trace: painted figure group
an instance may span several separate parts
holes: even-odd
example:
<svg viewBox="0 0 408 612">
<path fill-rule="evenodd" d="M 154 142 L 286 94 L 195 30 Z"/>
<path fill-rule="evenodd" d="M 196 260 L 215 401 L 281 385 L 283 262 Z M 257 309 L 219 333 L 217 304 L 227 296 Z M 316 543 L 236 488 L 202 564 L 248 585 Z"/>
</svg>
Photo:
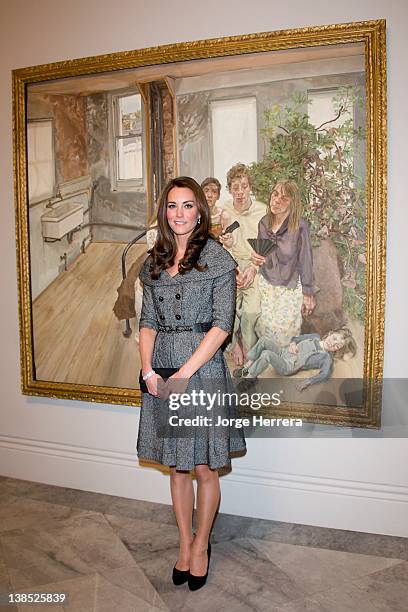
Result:
<svg viewBox="0 0 408 612">
<path fill-rule="evenodd" d="M 240 377 L 257 378 L 270 364 L 279 375 L 291 375 L 302 369 L 319 369 L 318 374 L 302 382 L 298 387 L 301 391 L 308 386 L 326 379 L 330 374 L 333 357 L 353 356 L 356 351 L 355 343 L 349 330 L 344 328 L 332 332 L 322 339 L 316 334 L 301 334 L 302 317 L 312 314 L 316 304 L 314 295 L 317 291 L 314 278 L 312 248 L 308 224 L 301 214 L 300 190 L 293 180 L 278 181 L 272 190 L 268 206 L 253 198 L 250 174 L 245 164 L 237 163 L 227 173 L 227 186 L 232 198 L 221 206 L 216 205 L 221 193 L 221 185 L 217 178 L 208 177 L 201 184 L 211 212 L 211 231 L 237 261 L 237 290 L 235 324 L 229 349 L 235 366 L 234 375 Z M 307 342 L 309 355 L 303 355 Z"/>
</svg>

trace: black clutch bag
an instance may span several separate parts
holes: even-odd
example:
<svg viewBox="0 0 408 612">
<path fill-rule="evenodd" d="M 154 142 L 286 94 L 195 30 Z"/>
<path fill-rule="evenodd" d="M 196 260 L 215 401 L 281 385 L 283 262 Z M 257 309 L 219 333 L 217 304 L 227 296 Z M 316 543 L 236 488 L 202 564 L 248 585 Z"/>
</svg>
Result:
<svg viewBox="0 0 408 612">
<path fill-rule="evenodd" d="M 174 374 L 178 371 L 178 368 L 155 368 L 155 372 L 165 381 Z M 146 381 L 143 380 L 142 374 L 142 370 L 140 370 L 139 378 L 139 382 L 140 390 L 144 393 L 148 393 L 148 389 L 147 386 Z"/>
</svg>

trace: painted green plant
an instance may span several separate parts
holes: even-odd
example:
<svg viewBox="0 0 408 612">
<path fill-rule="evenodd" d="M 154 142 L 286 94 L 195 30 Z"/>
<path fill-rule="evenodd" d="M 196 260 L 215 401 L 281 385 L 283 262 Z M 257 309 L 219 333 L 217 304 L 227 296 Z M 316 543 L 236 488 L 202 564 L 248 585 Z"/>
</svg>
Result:
<svg viewBox="0 0 408 612">
<path fill-rule="evenodd" d="M 303 215 L 309 222 L 313 243 L 316 247 L 322 239 L 330 238 L 337 246 L 342 266 L 343 306 L 350 317 L 365 320 L 365 214 L 364 157 L 365 134 L 362 127 L 355 127 L 352 118 L 357 108 L 362 108 L 362 100 L 355 87 L 340 88 L 332 98 L 333 116 L 327 118 L 319 125 L 311 125 L 307 111 L 310 101 L 305 93 L 294 94 L 288 104 L 274 106 L 265 110 L 265 126 L 261 131 L 266 147 L 266 153 L 262 161 L 251 165 L 251 174 L 254 193 L 258 199 L 268 203 L 272 188 L 277 180 L 290 178 L 296 181 L 301 191 L 303 206 Z"/>
</svg>

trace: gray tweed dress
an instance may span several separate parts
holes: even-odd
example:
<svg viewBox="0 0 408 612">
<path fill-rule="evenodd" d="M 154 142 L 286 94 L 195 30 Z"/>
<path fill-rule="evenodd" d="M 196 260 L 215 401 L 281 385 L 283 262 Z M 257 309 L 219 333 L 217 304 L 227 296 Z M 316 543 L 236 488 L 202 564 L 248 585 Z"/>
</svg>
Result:
<svg viewBox="0 0 408 612">
<path fill-rule="evenodd" d="M 143 392 L 137 443 L 138 457 L 183 470 L 192 470 L 196 464 L 206 464 L 212 469 L 227 467 L 231 464 L 231 453 L 246 450 L 244 431 L 233 423 L 238 414 L 237 402 L 233 399 L 229 402 L 219 399 L 230 392 L 234 398 L 234 389 L 229 371 L 222 350 L 218 349 L 212 358 L 206 363 L 190 378 L 186 392 L 212 389 L 217 400 L 210 409 L 206 404 L 182 406 L 177 410 L 169 408 L 169 402 Z M 202 272 L 194 269 L 183 275 L 178 273 L 172 278 L 166 270 L 162 272 L 157 280 L 152 279 L 150 273 L 151 256 L 147 257 L 139 277 L 143 284 L 143 304 L 139 326 L 157 330 L 152 361 L 153 368 L 179 368 L 186 362 L 202 341 L 206 332 L 184 331 L 173 332 L 159 331 L 165 326 L 185 326 L 208 322 L 228 332 L 232 332 L 235 306 L 236 286 L 235 259 L 218 243 L 210 237 L 200 254 L 199 263 L 207 263 L 207 269 Z M 176 413 L 178 417 L 211 417 L 212 425 L 181 428 L 169 427 L 168 418 Z M 218 425 L 220 418 L 224 418 L 223 426 Z"/>
</svg>

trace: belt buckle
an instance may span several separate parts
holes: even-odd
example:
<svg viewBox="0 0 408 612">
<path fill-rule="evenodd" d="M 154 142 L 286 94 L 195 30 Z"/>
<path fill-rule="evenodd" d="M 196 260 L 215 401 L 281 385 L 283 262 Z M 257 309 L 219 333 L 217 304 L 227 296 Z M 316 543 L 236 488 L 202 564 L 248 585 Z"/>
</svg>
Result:
<svg viewBox="0 0 408 612">
<path fill-rule="evenodd" d="M 179 333 L 185 331 L 192 331 L 192 327 L 191 326 L 187 326 L 183 325 L 183 326 L 176 325 L 174 329 L 175 332 Z"/>
<path fill-rule="evenodd" d="M 166 325 L 159 325 L 159 331 L 166 333 L 168 333 L 174 331 L 174 328 L 172 326 Z"/>
</svg>

